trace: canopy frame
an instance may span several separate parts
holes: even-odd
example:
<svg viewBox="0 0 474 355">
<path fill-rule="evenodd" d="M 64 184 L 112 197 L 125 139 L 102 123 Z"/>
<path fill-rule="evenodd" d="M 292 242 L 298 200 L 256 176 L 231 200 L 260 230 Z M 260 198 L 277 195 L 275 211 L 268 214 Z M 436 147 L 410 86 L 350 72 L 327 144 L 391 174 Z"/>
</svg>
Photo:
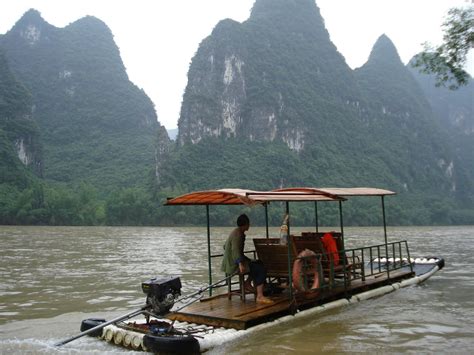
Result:
<svg viewBox="0 0 474 355">
<path fill-rule="evenodd" d="M 193 192 L 173 198 L 168 198 L 164 206 L 181 205 L 206 205 L 207 239 L 208 263 L 208 271 L 209 285 L 212 285 L 212 268 L 210 239 L 211 235 L 209 205 L 263 205 L 265 209 L 265 215 L 266 237 L 269 238 L 268 210 L 268 204 L 271 202 L 285 202 L 285 207 L 287 215 L 289 216 L 289 202 L 305 202 L 314 201 L 315 211 L 315 220 L 316 232 L 319 232 L 318 202 L 325 202 L 338 201 L 339 207 L 339 216 L 343 249 L 345 249 L 343 220 L 342 202 L 347 200 L 345 197 L 364 196 L 380 196 L 382 201 L 382 213 L 386 254 L 388 260 L 388 246 L 385 209 L 384 196 L 391 195 L 395 195 L 392 191 L 374 188 L 326 188 L 298 187 L 294 188 L 282 188 L 269 191 L 259 191 L 240 189 L 225 189 Z M 292 275 L 291 238 L 288 238 L 288 268 L 290 291 L 290 300 L 293 296 L 292 283 Z M 288 221 L 288 235 L 290 235 L 290 218 Z M 212 296 L 212 286 L 209 289 L 209 296 Z M 387 266 L 387 274 L 389 278 L 389 269 Z"/>
</svg>

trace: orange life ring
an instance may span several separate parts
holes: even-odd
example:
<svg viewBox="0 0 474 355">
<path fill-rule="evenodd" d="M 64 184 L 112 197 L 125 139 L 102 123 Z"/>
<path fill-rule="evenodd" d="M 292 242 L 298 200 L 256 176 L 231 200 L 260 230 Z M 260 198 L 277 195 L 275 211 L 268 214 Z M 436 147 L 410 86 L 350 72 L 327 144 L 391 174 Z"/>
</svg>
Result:
<svg viewBox="0 0 474 355">
<path fill-rule="evenodd" d="M 319 273 L 318 271 L 316 254 L 313 250 L 306 249 L 298 254 L 298 256 L 294 262 L 292 272 L 292 279 L 293 287 L 300 291 L 307 291 L 308 289 L 305 283 L 305 279 L 303 271 L 304 260 L 300 258 L 311 257 L 307 259 L 311 267 L 312 268 L 308 271 L 313 273 L 313 283 L 310 289 L 316 289 L 320 287 Z"/>
</svg>

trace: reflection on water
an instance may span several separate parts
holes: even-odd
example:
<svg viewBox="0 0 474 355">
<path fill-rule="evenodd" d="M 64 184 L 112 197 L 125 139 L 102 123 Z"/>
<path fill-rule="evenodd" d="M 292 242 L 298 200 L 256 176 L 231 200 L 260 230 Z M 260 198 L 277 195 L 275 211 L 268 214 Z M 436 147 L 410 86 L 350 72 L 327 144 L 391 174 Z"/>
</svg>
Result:
<svg viewBox="0 0 474 355">
<path fill-rule="evenodd" d="M 183 293 L 189 293 L 203 287 L 207 281 L 207 253 L 205 228 L 24 227 L 0 227 L 2 254 L 0 261 L 0 353 L 15 352 L 43 353 L 76 351 L 80 353 L 131 352 L 84 337 L 59 350 L 51 348 L 53 343 L 77 333 L 82 319 L 94 316 L 110 318 L 141 306 L 145 300 L 139 284 L 150 277 L 161 275 L 179 275 L 183 283 Z M 474 282 L 474 259 L 472 252 L 474 241 L 474 227 L 432 227 L 418 228 L 389 228 L 389 241 L 407 240 L 413 256 L 442 256 L 447 260 L 446 268 L 421 285 L 404 289 L 379 298 L 318 315 L 308 319 L 300 319 L 264 330 L 231 344 L 225 344 L 213 353 L 248 353 L 270 351 L 277 353 L 358 352 L 468 352 L 474 345 L 474 304 L 472 293 Z M 354 247 L 382 242 L 383 236 L 380 228 L 346 228 L 346 247 Z M 212 254 L 220 253 L 230 228 L 214 228 L 212 232 Z M 222 278 L 217 259 L 213 264 L 215 281 Z M 264 234 L 264 229 L 252 228 L 248 233 L 249 238 Z"/>
</svg>

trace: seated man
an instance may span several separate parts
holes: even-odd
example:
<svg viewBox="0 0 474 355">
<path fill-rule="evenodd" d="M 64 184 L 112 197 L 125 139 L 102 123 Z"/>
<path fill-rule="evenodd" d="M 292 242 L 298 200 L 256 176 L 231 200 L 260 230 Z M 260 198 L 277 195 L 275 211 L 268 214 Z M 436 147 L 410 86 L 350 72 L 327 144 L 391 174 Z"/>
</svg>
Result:
<svg viewBox="0 0 474 355">
<path fill-rule="evenodd" d="M 263 295 L 263 288 L 266 277 L 266 272 L 262 262 L 251 260 L 244 255 L 245 233 L 250 227 L 250 222 L 248 216 L 242 213 L 237 220 L 237 227 L 230 234 L 224 246 L 224 255 L 222 263 L 221 270 L 228 275 L 233 275 L 237 270 L 242 274 L 249 272 L 250 276 L 245 282 L 244 287 L 247 289 L 252 289 L 251 282 L 252 280 L 257 291 L 257 297 L 256 299 L 258 303 L 272 303 L 272 301 Z"/>
</svg>

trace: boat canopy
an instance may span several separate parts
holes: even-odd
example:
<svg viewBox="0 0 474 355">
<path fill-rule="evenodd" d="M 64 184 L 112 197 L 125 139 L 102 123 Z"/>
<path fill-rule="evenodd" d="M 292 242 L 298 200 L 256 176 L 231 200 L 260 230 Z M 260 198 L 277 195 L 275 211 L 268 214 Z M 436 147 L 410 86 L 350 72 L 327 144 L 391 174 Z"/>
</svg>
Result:
<svg viewBox="0 0 474 355">
<path fill-rule="evenodd" d="M 341 201 L 346 199 L 328 191 L 324 191 L 316 189 L 292 189 L 277 191 L 259 191 L 240 189 L 222 189 L 218 190 L 201 191 L 189 193 L 175 198 L 169 198 L 164 205 L 239 205 L 243 204 L 248 205 L 264 204 L 273 201 Z"/>
<path fill-rule="evenodd" d="M 299 191 L 316 191 L 333 195 L 341 197 L 360 196 L 379 196 L 394 195 L 397 193 L 392 191 L 383 189 L 367 187 L 343 188 L 323 188 L 303 187 L 298 188 L 285 188 L 273 190 L 278 192 Z"/>
<path fill-rule="evenodd" d="M 314 202 L 315 210 L 316 232 L 318 232 L 318 216 L 317 201 L 338 201 L 342 242 L 342 249 L 345 249 L 344 244 L 343 218 L 342 209 L 342 201 L 346 200 L 345 196 L 380 196 L 382 200 L 382 205 L 386 255 L 388 254 L 384 199 L 384 195 L 394 195 L 392 191 L 374 188 L 326 188 L 300 187 L 298 188 L 284 188 L 271 191 L 258 191 L 242 189 L 223 189 L 193 192 L 173 198 L 168 198 L 165 205 L 169 206 L 176 205 L 201 205 L 206 206 L 208 263 L 209 267 L 209 285 L 212 285 L 212 267 L 211 258 L 221 255 L 211 255 L 210 234 L 211 234 L 210 223 L 210 205 L 262 205 L 265 207 L 266 221 L 266 237 L 269 238 L 269 231 L 267 207 L 268 203 L 274 201 L 286 202 L 286 214 L 289 215 L 289 202 Z M 290 247 L 290 242 L 288 242 L 288 264 L 289 284 L 292 285 Z M 288 235 L 291 235 L 289 220 L 288 222 Z M 209 295 L 212 296 L 212 288 L 209 288 Z M 290 286 L 290 299 L 292 296 L 292 289 Z"/>
</svg>

